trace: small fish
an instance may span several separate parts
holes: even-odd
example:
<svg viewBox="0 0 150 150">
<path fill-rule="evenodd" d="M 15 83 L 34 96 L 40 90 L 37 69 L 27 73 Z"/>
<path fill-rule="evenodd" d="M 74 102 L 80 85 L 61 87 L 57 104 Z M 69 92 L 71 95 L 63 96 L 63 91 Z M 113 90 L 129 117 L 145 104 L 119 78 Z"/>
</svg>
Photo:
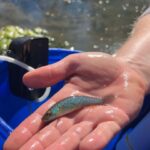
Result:
<svg viewBox="0 0 150 150">
<path fill-rule="evenodd" d="M 62 100 L 55 104 L 46 112 L 42 118 L 42 120 L 46 123 L 50 122 L 64 115 L 68 114 L 72 112 L 80 109 L 87 106 L 94 105 L 98 105 L 103 104 L 105 98 L 106 99 L 110 97 L 111 96 L 104 97 L 103 99 L 94 97 L 84 96 L 71 96 L 69 97 L 68 97 Z"/>
</svg>

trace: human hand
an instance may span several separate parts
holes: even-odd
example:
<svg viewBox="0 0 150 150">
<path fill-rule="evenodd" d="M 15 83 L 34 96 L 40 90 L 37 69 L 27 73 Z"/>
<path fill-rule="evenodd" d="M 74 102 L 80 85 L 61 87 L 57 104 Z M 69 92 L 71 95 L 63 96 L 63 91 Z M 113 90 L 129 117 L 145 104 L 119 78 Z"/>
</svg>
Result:
<svg viewBox="0 0 150 150">
<path fill-rule="evenodd" d="M 38 109 L 17 127 L 7 140 L 4 146 L 4 150 L 17 150 L 15 149 L 25 150 L 29 149 L 44 150 L 99 150 L 104 148 L 115 134 L 136 117 L 142 105 L 147 88 L 144 78 L 137 72 L 130 68 L 130 65 L 110 55 L 104 53 L 95 53 L 82 53 L 71 55 L 67 57 L 55 64 L 40 68 L 34 71 L 27 73 L 24 77 L 25 84 L 33 88 L 44 87 L 52 85 L 65 78 L 66 83 L 63 88 L 59 91 L 48 101 Z M 44 113 L 48 110 L 50 106 L 66 97 L 73 95 L 83 95 L 101 97 L 106 96 L 111 94 L 115 95 L 113 99 L 106 101 L 104 105 L 99 105 L 87 107 L 83 109 L 60 118 L 47 125 L 44 124 L 41 119 Z"/>
</svg>

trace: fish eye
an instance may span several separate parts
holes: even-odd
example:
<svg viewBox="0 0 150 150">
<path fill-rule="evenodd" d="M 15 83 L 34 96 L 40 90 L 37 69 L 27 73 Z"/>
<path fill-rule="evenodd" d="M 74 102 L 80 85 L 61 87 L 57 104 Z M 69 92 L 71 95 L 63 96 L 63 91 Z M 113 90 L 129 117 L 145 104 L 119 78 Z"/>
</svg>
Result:
<svg viewBox="0 0 150 150">
<path fill-rule="evenodd" d="M 49 117 L 51 115 L 51 111 L 49 109 L 45 114 L 44 116 L 47 117 L 45 116 Z"/>
</svg>

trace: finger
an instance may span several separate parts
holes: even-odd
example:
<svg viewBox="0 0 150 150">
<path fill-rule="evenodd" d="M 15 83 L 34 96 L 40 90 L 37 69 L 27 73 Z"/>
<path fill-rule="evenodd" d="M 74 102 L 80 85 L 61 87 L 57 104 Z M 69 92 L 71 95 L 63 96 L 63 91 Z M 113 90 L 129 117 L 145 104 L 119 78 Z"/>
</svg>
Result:
<svg viewBox="0 0 150 150">
<path fill-rule="evenodd" d="M 33 149 L 34 146 L 34 149 L 39 150 L 45 149 L 47 146 L 51 144 L 57 139 L 66 131 L 73 125 L 73 120 L 69 119 L 64 117 L 65 118 L 62 118 L 57 121 L 56 121 L 52 124 L 48 125 L 39 132 L 32 137 L 28 142 L 23 145 L 23 147 L 21 147 L 21 150 L 25 150 L 29 149 L 27 150 Z"/>
<path fill-rule="evenodd" d="M 33 150 L 33 149 L 38 150 L 44 150 L 44 148 L 47 144 L 46 142 L 48 141 L 50 143 L 51 143 L 57 139 L 60 135 L 60 134 L 57 129 L 53 126 L 48 126 L 46 127 L 35 136 L 34 136 L 26 143 L 19 149 L 21 150 L 25 150 L 29 149 L 28 150 L 32 149 Z M 49 137 L 49 141 L 48 140 Z"/>
<path fill-rule="evenodd" d="M 74 114 L 74 118 L 75 122 L 79 122 L 84 120 L 85 121 L 90 121 L 94 123 L 96 125 L 102 122 L 110 121 L 114 121 L 118 123 L 121 127 L 123 127 L 129 122 L 129 118 L 125 113 L 125 112 L 118 108 L 108 105 L 99 105 L 101 106 L 97 105 L 99 106 L 90 106 L 83 109 L 76 114 Z M 97 115 L 98 113 L 98 117 Z"/>
<path fill-rule="evenodd" d="M 8 150 L 15 149 L 13 150 L 17 149 L 27 141 L 35 132 L 41 128 L 42 128 L 43 124 L 41 120 L 41 115 L 37 113 L 35 113 L 32 115 L 26 120 L 21 124 L 20 125 L 19 127 L 15 129 L 15 131 L 11 133 L 9 137 L 6 141 L 4 145 L 4 150 Z"/>
<path fill-rule="evenodd" d="M 45 125 L 41 119 L 43 115 L 50 107 L 56 103 L 56 101 L 60 100 L 66 96 L 62 93 L 66 93 L 65 90 L 62 89 L 61 91 L 51 98 L 51 100 L 50 100 L 45 103 L 37 110 L 25 120 L 12 132 L 6 141 L 4 145 L 4 150 L 17 149 L 27 142 L 28 140 L 42 128 L 45 126 Z M 70 93 L 70 89 L 66 89 L 69 91 Z"/>
<path fill-rule="evenodd" d="M 115 134 L 121 129 L 119 125 L 113 121 L 107 121 L 109 122 L 105 122 L 98 125 L 94 131 L 83 139 L 80 144 L 80 148 L 78 149 L 83 150 L 91 150 L 91 146 L 92 148 L 92 150 L 102 150 L 108 143 Z"/>
<path fill-rule="evenodd" d="M 92 131 L 93 127 L 93 124 L 91 122 L 85 121 L 83 122 L 82 122 L 78 124 L 77 124 L 71 128 L 62 136 L 53 144 L 48 147 L 47 148 L 46 150 L 54 149 L 55 150 L 57 149 L 62 150 L 73 150 L 78 147 L 79 144 L 81 139 L 82 139 L 88 134 Z"/>
<path fill-rule="evenodd" d="M 76 63 L 78 62 L 73 60 L 74 56 L 69 56 L 58 62 L 54 64 L 42 67 L 38 69 L 32 71 L 25 74 L 23 78 L 23 82 L 29 87 L 36 88 L 48 87 L 46 86 L 52 85 L 66 78 L 73 73 L 78 64 Z"/>
</svg>

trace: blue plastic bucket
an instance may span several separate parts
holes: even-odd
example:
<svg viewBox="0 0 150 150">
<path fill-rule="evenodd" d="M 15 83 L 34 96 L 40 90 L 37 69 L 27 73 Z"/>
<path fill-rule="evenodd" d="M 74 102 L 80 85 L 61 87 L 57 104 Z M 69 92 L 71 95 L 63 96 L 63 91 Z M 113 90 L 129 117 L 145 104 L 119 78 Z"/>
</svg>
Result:
<svg viewBox="0 0 150 150">
<path fill-rule="evenodd" d="M 28 116 L 43 103 L 46 101 L 37 103 L 35 102 L 31 102 L 26 100 L 19 97 L 14 96 L 11 92 L 9 88 L 8 77 L 9 79 L 8 72 L 8 67 L 6 62 L 0 61 L 0 149 L 2 149 L 2 146 L 4 142 L 9 135 L 11 131 L 15 128 Z M 49 54 L 48 63 L 51 64 L 57 62 L 62 59 L 68 55 L 80 52 L 76 50 L 71 50 L 55 48 L 50 48 L 49 50 Z M 50 97 L 58 91 L 63 85 L 63 81 L 62 81 L 57 84 L 53 86 L 52 87 L 51 92 L 49 97 Z"/>
<path fill-rule="evenodd" d="M 118 143 L 117 146 L 116 150 L 150 150 L 150 130 L 149 132 L 150 124 L 150 111 L 139 123 L 136 127 L 131 130 L 130 128 L 128 131 L 129 132 L 126 132 Z"/>
<path fill-rule="evenodd" d="M 8 78 L 8 70 L 7 63 L 2 61 L 0 61 L 0 150 L 1 150 L 6 139 L 13 130 L 15 128 L 28 116 L 37 108 L 44 102 L 37 103 L 35 102 L 31 102 L 23 99 L 19 97 L 14 96 L 11 92 L 9 88 Z M 50 48 L 49 51 L 49 64 L 52 64 L 59 61 L 65 57 L 71 54 L 74 54 L 79 52 L 81 51 L 75 50 L 71 50 L 55 48 Z M 117 148 L 115 147 L 118 142 L 119 147 L 118 145 L 117 150 L 123 150 L 119 148 L 125 144 L 120 140 L 124 138 L 124 131 L 122 131 L 116 135 L 110 142 L 106 147 L 105 150 L 114 150 Z M 56 84 L 57 85 L 52 86 L 50 97 L 58 91 L 64 84 L 64 82 L 62 81 Z M 150 101 L 147 102 L 149 103 L 145 105 L 146 107 L 146 109 L 145 108 L 143 110 L 149 109 L 150 107 Z M 132 129 L 132 126 L 128 126 L 128 129 Z M 144 116 L 139 116 L 139 118 L 143 117 Z M 140 118 L 136 123 L 140 121 Z M 148 129 L 146 130 L 145 128 L 146 132 Z"/>
</svg>

